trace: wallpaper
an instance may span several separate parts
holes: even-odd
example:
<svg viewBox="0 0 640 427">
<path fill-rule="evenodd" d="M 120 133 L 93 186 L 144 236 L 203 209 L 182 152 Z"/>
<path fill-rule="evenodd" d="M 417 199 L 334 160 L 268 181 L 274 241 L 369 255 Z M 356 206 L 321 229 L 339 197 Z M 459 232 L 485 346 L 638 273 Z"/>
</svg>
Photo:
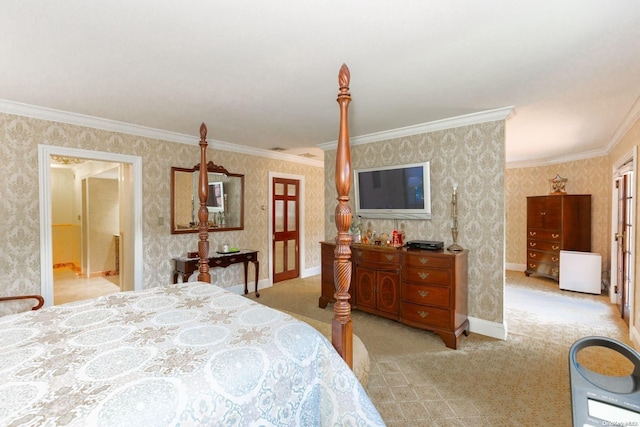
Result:
<svg viewBox="0 0 640 427">
<path fill-rule="evenodd" d="M 0 237 L 0 270 L 4 274 L 0 289 L 1 295 L 19 295 L 40 293 L 39 210 L 38 189 L 39 185 L 37 145 L 43 144 L 138 156 L 142 156 L 143 194 L 143 244 L 144 288 L 171 281 L 173 268 L 172 258 L 197 250 L 197 234 L 170 235 L 170 168 L 174 166 L 191 168 L 199 162 L 199 146 L 184 144 L 0 113 L 0 154 L 4 164 L 0 171 L 0 185 L 3 201 L 0 205 Z M 218 150 L 209 148 L 208 159 L 232 172 L 245 174 L 245 230 L 239 231 L 210 233 L 211 248 L 221 244 L 223 240 L 239 247 L 259 250 L 260 280 L 268 277 L 268 254 L 270 239 L 268 235 L 268 211 L 262 208 L 268 205 L 268 175 L 272 172 L 304 176 L 306 185 L 305 248 L 304 264 L 308 269 L 320 265 L 320 249 L 318 243 L 324 236 L 324 182 L 323 168 L 271 158 Z M 212 277 L 221 285 L 227 287 L 245 282 L 241 264 L 223 268 L 211 269 Z M 2 303 L 0 313 L 13 309 Z M 194 135 L 198 129 L 198 121 L 194 126 Z M 199 141 L 194 136 L 194 145 Z"/>
<path fill-rule="evenodd" d="M 444 241 L 445 247 L 452 243 L 451 198 L 453 185 L 458 184 L 458 217 L 459 227 L 458 244 L 469 250 L 469 315 L 492 322 L 503 323 L 504 271 L 504 170 L 505 130 L 504 121 L 496 121 L 359 145 L 351 146 L 352 168 L 355 169 L 430 161 L 431 179 L 432 220 L 364 220 L 365 230 L 370 221 L 373 231 L 389 233 L 404 226 L 407 241 L 418 239 Z M 325 214 L 328 219 L 333 216 L 336 204 L 335 173 L 336 149 L 325 152 Z M 337 233 L 334 221 L 325 221 L 325 238 L 332 241 Z M 349 204 L 354 208 L 352 184 Z"/>
<path fill-rule="evenodd" d="M 557 164 L 533 167 L 507 169 L 505 175 L 506 231 L 506 263 L 522 265 L 523 269 L 526 263 L 526 196 L 536 196 L 549 194 L 549 179 L 554 178 L 557 174 L 568 179 L 565 190 L 569 194 L 592 194 L 592 245 L 591 252 L 600 253 L 602 257 L 602 271 L 608 273 L 610 258 L 609 226 L 611 219 L 611 199 L 610 190 L 612 178 L 611 173 L 611 167 L 608 157 L 602 156 L 584 160 L 580 160 Z"/>
</svg>

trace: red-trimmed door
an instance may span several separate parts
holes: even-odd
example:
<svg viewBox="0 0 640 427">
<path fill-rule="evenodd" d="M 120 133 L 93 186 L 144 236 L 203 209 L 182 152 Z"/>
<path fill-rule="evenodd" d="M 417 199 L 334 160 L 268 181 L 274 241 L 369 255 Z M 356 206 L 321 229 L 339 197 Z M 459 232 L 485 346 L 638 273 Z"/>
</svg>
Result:
<svg viewBox="0 0 640 427">
<path fill-rule="evenodd" d="M 300 181 L 295 179 L 279 178 L 274 177 L 272 183 L 272 204 L 273 208 L 272 225 L 273 283 L 299 277 L 299 213 Z"/>
</svg>

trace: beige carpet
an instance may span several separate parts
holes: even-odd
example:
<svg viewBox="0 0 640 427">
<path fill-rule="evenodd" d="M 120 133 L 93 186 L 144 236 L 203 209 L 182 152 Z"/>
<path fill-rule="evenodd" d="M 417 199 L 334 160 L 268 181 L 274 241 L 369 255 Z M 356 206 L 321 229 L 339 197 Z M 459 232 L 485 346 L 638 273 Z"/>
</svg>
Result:
<svg viewBox="0 0 640 427">
<path fill-rule="evenodd" d="M 564 291 L 560 291 L 556 282 L 540 278 L 526 278 L 523 273 L 508 271 L 505 309 L 509 335 L 506 342 L 476 334 L 464 337 L 458 350 L 447 349 L 438 336 L 355 310 L 352 314 L 354 331 L 366 345 L 371 359 L 371 371 L 367 391 L 388 426 L 571 426 L 571 402 L 568 365 L 568 353 L 572 344 L 581 337 L 599 335 L 611 337 L 629 344 L 627 329 L 605 297 Z M 282 282 L 261 292 L 260 302 L 269 306 L 286 310 L 329 323 L 333 315 L 331 304 L 325 310 L 318 307 L 320 292 L 320 276 Z M 580 351 L 580 363 L 602 374 L 629 374 L 632 367 L 625 359 L 617 358 L 610 350 L 600 348 Z"/>
</svg>

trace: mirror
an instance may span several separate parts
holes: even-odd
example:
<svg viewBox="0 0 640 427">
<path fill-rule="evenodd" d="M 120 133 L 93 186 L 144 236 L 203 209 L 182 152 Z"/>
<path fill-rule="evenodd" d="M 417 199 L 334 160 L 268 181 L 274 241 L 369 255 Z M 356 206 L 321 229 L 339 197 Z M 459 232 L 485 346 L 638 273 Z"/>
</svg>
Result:
<svg viewBox="0 0 640 427">
<path fill-rule="evenodd" d="M 208 173 L 209 193 L 207 204 L 209 212 L 209 232 L 236 230 L 244 230 L 244 175 L 231 173 L 222 167 L 209 162 L 207 166 Z M 198 211 L 200 207 L 200 202 L 198 192 L 199 164 L 190 169 L 175 167 L 171 167 L 171 234 L 198 233 Z"/>
</svg>

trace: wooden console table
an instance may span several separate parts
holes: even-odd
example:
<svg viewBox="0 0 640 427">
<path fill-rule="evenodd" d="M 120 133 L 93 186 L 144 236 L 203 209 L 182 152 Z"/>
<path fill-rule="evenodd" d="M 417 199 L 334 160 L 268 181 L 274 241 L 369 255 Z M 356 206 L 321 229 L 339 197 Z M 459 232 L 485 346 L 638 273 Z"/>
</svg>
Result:
<svg viewBox="0 0 640 427">
<path fill-rule="evenodd" d="M 228 254 L 219 254 L 217 253 L 209 258 L 209 265 L 211 268 L 216 267 L 221 267 L 225 268 L 233 264 L 244 263 L 244 272 L 245 286 L 244 293 L 248 294 L 248 263 L 251 262 L 255 265 L 255 295 L 259 298 L 258 286 L 259 266 L 258 255 L 258 251 L 250 250 L 239 250 L 241 251 Z M 199 258 L 173 258 L 174 266 L 173 283 L 177 283 L 179 275 L 182 277 L 183 282 L 186 282 L 193 272 L 198 270 L 199 264 Z"/>
</svg>

